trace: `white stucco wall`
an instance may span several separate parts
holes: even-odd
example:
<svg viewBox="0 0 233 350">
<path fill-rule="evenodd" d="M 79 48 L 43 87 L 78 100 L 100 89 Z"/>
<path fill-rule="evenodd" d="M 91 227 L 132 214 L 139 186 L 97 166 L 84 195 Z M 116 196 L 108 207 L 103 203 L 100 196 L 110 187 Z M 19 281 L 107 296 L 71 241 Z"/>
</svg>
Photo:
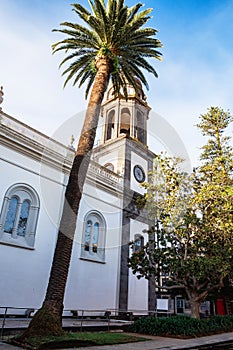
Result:
<svg viewBox="0 0 233 350">
<path fill-rule="evenodd" d="M 2 208 L 3 198 L 8 188 L 14 184 L 21 183 L 32 186 L 39 195 L 40 203 L 40 208 L 36 232 L 35 245 L 33 249 L 28 249 L 10 245 L 0 244 L 0 271 L 1 281 L 0 294 L 1 306 L 30 307 L 38 308 L 44 297 L 46 287 L 57 235 L 57 224 L 60 211 L 61 198 L 64 188 L 61 184 L 55 182 L 56 175 L 51 180 L 43 178 L 44 186 L 47 187 L 47 192 L 51 195 L 56 206 L 54 206 L 53 219 L 48 215 L 47 206 L 41 186 L 41 178 L 37 174 L 41 165 L 27 157 L 11 151 L 2 146 L 0 152 L 8 162 L 1 159 L 0 164 L 1 171 L 0 174 L 0 208 Z"/>
<path fill-rule="evenodd" d="M 65 299 L 65 308 L 84 309 L 91 309 L 102 310 L 108 308 L 114 309 L 118 307 L 118 294 L 119 260 L 121 236 L 121 200 L 112 195 L 90 185 L 86 184 L 84 188 L 84 195 L 81 204 L 77 226 L 73 251 L 70 271 Z M 96 210 L 102 214 L 106 222 L 106 234 L 105 257 L 104 263 L 97 262 L 80 259 L 81 253 L 81 243 L 84 217 L 90 210 Z"/>
<path fill-rule="evenodd" d="M 141 278 L 140 280 L 133 274 L 131 270 L 129 270 L 129 286 L 128 305 L 128 309 L 131 310 L 138 310 L 139 312 L 143 310 L 147 310 L 148 308 L 148 282 L 145 278 Z M 146 243 L 148 239 L 147 234 L 142 232 L 144 231 L 142 230 L 148 229 L 148 225 L 145 224 L 136 220 L 131 219 L 130 222 L 130 233 L 131 231 L 130 240 L 133 241 L 134 239 L 136 234 L 141 234 L 144 238 L 144 242 Z"/>
</svg>

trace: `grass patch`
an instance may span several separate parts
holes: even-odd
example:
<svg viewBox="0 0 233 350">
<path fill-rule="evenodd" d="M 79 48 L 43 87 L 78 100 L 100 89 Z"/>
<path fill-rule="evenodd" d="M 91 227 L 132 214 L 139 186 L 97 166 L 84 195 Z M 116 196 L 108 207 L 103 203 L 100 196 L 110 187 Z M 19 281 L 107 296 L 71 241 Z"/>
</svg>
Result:
<svg viewBox="0 0 233 350">
<path fill-rule="evenodd" d="M 88 332 L 70 333 L 64 332 L 63 336 L 34 337 L 27 339 L 27 343 L 21 344 L 17 342 L 17 337 L 8 341 L 12 344 L 28 349 L 46 350 L 47 349 L 59 349 L 66 348 L 91 346 L 100 345 L 110 345 L 127 343 L 132 342 L 144 341 L 149 339 L 142 338 L 122 333 L 112 332 Z"/>
</svg>

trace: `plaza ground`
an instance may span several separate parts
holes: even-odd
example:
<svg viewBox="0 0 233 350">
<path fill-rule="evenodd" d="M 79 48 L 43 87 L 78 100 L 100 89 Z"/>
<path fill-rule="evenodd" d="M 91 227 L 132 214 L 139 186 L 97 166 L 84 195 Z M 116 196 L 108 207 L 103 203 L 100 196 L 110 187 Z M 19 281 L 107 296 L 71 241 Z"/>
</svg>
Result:
<svg viewBox="0 0 233 350">
<path fill-rule="evenodd" d="M 77 348 L 80 350 L 131 350 L 171 350 L 192 349 L 198 350 L 199 347 L 204 345 L 210 347 L 216 344 L 222 343 L 222 348 L 218 346 L 218 349 L 225 350 L 227 342 L 233 342 L 233 332 L 228 332 L 230 333 L 225 333 L 202 337 L 197 338 L 185 339 L 180 339 L 154 336 L 140 335 L 149 340 L 144 342 L 131 343 L 115 345 L 96 346 L 88 347 L 83 347 Z M 15 330 L 23 329 L 27 326 L 29 319 L 20 318 L 22 319 L 6 319 L 5 329 L 11 330 L 12 333 Z M 87 322 L 82 324 L 85 329 L 85 332 L 88 328 L 91 330 L 95 328 L 100 329 L 109 326 L 107 322 L 97 321 Z M 80 326 L 80 321 L 72 319 L 65 319 L 63 323 L 65 329 L 70 329 L 74 330 Z M 10 345 L 2 341 L 0 344 L 0 350 L 21 350 L 22 348 Z M 118 322 L 110 323 L 110 330 L 114 330 L 114 328 L 121 328 L 125 323 L 123 320 Z M 137 334 L 133 334 L 134 336 Z"/>
</svg>

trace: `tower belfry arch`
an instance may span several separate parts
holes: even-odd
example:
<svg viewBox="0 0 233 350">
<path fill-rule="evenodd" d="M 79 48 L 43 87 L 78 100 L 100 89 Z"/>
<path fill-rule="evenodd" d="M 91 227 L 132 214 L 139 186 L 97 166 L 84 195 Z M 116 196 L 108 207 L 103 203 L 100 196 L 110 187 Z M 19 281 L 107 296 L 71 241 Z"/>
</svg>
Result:
<svg viewBox="0 0 233 350">
<path fill-rule="evenodd" d="M 109 140 L 113 140 L 124 136 L 129 137 L 138 141 L 147 147 L 147 121 L 150 109 L 146 101 L 146 98 L 141 85 L 138 81 L 138 92 L 132 86 L 128 85 L 127 89 L 128 97 L 127 101 L 123 95 L 117 98 L 114 95 L 114 91 L 112 86 L 108 91 L 106 100 L 103 104 L 101 113 L 103 120 L 102 134 L 101 141 L 101 145 L 106 144 Z"/>
</svg>

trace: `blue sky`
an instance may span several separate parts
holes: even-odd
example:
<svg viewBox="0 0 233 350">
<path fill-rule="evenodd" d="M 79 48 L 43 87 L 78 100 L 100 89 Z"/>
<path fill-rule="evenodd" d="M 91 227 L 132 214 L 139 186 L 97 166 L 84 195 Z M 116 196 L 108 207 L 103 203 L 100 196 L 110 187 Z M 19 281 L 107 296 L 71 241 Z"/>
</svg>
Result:
<svg viewBox="0 0 233 350">
<path fill-rule="evenodd" d="M 147 93 L 147 100 L 153 111 L 163 118 L 182 140 L 192 162 L 195 166 L 199 153 L 198 148 L 203 144 L 204 140 L 194 125 L 198 120 L 199 115 L 205 113 L 209 106 L 218 106 L 233 111 L 233 0 L 144 0 L 145 8 L 153 7 L 153 17 L 147 24 L 159 30 L 157 37 L 161 40 L 164 46 L 161 50 L 163 54 L 163 62 L 155 61 L 154 65 L 159 75 L 158 79 L 146 75 L 151 89 Z M 64 54 L 51 55 L 51 44 L 62 38 L 58 33 L 52 33 L 52 28 L 59 28 L 59 23 L 63 21 L 77 21 L 68 0 L 2 0 L 0 12 L 0 85 L 4 86 L 4 102 L 1 107 L 7 113 L 51 136 L 69 120 L 74 115 L 85 109 L 84 91 L 70 85 L 63 89 L 63 79 L 58 66 Z M 156 129 L 156 118 L 151 118 L 149 126 L 152 130 Z M 135 0 L 125 0 L 126 4 L 133 5 Z M 82 4 L 88 6 L 88 0 L 81 0 Z M 72 133 L 77 136 L 78 131 L 73 129 Z M 160 148 L 158 144 L 156 151 Z"/>
</svg>

